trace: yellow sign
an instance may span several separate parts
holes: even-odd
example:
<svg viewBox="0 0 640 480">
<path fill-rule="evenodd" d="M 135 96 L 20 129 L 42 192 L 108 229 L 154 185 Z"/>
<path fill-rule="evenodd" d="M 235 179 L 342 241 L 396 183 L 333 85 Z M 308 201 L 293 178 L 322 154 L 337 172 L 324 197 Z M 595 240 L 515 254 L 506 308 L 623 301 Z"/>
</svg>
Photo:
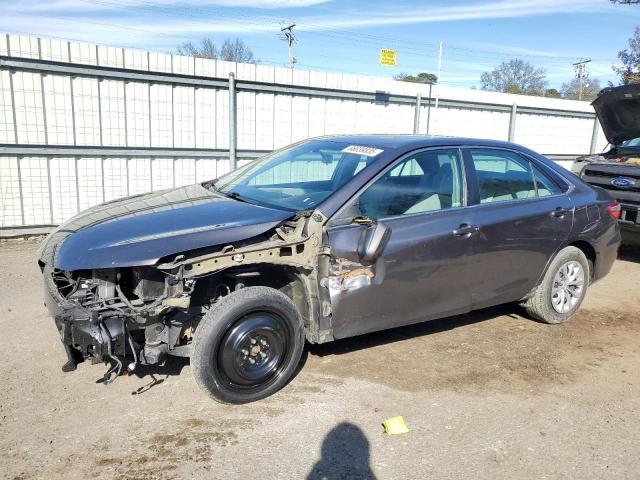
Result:
<svg viewBox="0 0 640 480">
<path fill-rule="evenodd" d="M 388 66 L 395 66 L 397 59 L 397 53 L 395 50 L 381 49 L 380 52 L 380 64 Z"/>
</svg>

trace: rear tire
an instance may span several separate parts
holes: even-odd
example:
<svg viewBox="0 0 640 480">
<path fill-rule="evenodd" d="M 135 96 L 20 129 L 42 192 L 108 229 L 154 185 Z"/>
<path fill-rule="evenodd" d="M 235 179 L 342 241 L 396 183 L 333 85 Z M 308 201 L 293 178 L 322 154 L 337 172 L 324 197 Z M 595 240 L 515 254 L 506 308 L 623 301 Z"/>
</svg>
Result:
<svg viewBox="0 0 640 480">
<path fill-rule="evenodd" d="M 267 397 L 286 385 L 296 371 L 304 346 L 304 328 L 300 314 L 291 300 L 278 290 L 266 287 L 245 287 L 221 298 L 202 319 L 195 332 L 191 353 L 193 373 L 197 383 L 215 400 L 222 403 L 237 404 L 252 402 Z"/>
<path fill-rule="evenodd" d="M 571 245 L 561 250 L 554 258 L 541 281 L 534 290 L 532 295 L 523 304 L 528 313 L 536 319 L 549 324 L 558 324 L 563 323 L 570 319 L 579 308 L 586 294 L 590 277 L 590 269 L 588 260 L 581 250 Z"/>
</svg>

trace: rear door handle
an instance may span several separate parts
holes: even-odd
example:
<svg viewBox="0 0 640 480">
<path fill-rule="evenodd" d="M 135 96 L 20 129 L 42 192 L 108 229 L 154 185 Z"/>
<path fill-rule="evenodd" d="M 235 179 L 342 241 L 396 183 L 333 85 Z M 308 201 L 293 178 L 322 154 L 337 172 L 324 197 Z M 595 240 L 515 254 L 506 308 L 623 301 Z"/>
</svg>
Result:
<svg viewBox="0 0 640 480">
<path fill-rule="evenodd" d="M 479 231 L 479 226 L 475 225 L 472 225 L 464 223 L 459 226 L 458 228 L 453 230 L 453 235 L 458 236 L 464 237 L 468 238 Z"/>
<path fill-rule="evenodd" d="M 549 214 L 553 217 L 559 218 L 562 218 L 567 215 L 570 211 L 570 210 L 559 207 L 557 207 L 557 208 Z"/>
</svg>

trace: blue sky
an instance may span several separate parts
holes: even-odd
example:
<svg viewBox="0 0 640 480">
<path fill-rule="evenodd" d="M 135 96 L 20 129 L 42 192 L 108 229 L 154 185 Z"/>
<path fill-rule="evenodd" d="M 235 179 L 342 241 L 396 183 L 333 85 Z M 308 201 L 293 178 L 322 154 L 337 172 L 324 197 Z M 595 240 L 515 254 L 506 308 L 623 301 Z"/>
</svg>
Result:
<svg viewBox="0 0 640 480">
<path fill-rule="evenodd" d="M 640 6 L 613 5 L 607 0 L 468 0 L 460 2 L 407 0 L 93 0 L 0 0 L 0 31 L 26 33 L 161 51 L 173 51 L 178 43 L 209 36 L 218 44 L 228 37 L 243 39 L 264 64 L 285 65 L 287 58 L 286 43 L 279 38 L 280 25 L 295 21 L 298 41 L 293 50 L 300 68 L 388 76 L 402 72 L 436 72 L 438 43 L 443 42 L 442 82 L 447 85 L 468 87 L 478 85 L 481 73 L 510 58 L 521 58 L 546 69 L 549 86 L 557 88 L 575 75 L 571 64 L 581 58 L 591 58 L 590 73 L 604 82 L 617 80 L 610 67 L 617 62 L 617 51 L 626 46 L 635 26 L 640 25 Z M 378 64 L 379 48 L 395 49 L 398 53 L 398 67 L 383 67 Z"/>
</svg>

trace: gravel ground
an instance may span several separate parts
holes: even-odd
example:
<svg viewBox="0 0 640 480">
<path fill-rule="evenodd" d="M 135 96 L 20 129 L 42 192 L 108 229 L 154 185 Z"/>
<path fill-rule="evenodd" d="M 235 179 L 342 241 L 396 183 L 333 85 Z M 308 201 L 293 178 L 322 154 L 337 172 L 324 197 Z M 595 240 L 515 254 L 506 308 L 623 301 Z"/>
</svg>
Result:
<svg viewBox="0 0 640 480">
<path fill-rule="evenodd" d="M 188 362 L 175 359 L 164 369 L 148 369 L 105 386 L 94 382 L 104 374 L 104 366 L 83 364 L 72 374 L 63 374 L 59 369 L 66 359 L 53 323 L 42 306 L 41 279 L 35 261 L 36 240 L 0 242 L 0 330 L 5 340 L 0 351 L 0 476 L 11 479 L 94 478 L 136 479 L 173 478 L 345 479 L 462 478 L 486 479 L 543 478 L 640 478 L 640 250 L 623 250 L 610 275 L 592 287 L 579 314 L 567 324 L 553 327 L 528 320 L 516 306 L 503 306 L 456 317 L 309 348 L 301 372 L 284 390 L 266 400 L 245 406 L 222 406 L 210 400 L 195 385 Z M 402 414 L 411 432 L 396 436 L 383 436 L 381 421 Z"/>
</svg>

